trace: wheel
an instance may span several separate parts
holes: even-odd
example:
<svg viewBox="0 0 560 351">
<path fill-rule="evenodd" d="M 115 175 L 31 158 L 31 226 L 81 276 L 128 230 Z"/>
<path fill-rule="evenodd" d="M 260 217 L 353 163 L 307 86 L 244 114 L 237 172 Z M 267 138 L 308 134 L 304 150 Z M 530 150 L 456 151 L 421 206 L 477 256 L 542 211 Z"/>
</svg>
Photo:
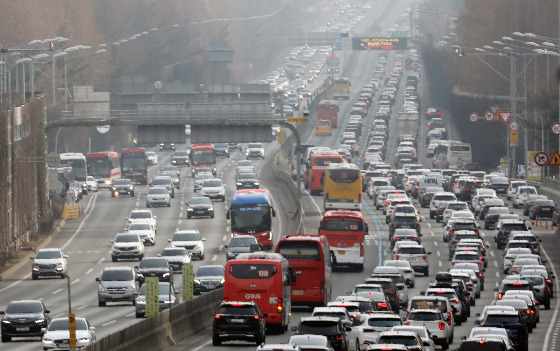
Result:
<svg viewBox="0 0 560 351">
<path fill-rule="evenodd" d="M 424 271 L 424 276 L 428 276 L 429 274 L 429 270 L 427 267 Z"/>
<path fill-rule="evenodd" d="M 205 256 L 203 253 L 200 257 L 200 260 L 204 260 Z"/>
<path fill-rule="evenodd" d="M 461 326 L 462 322 L 460 318 L 456 318 L 458 319 L 455 319 L 455 323 L 457 326 Z"/>
<path fill-rule="evenodd" d="M 225 202 L 225 196 L 222 197 L 222 202 Z"/>
<path fill-rule="evenodd" d="M 104 301 L 98 301 L 98 306 L 100 307 L 104 307 L 106 306 L 106 302 Z"/>
<path fill-rule="evenodd" d="M 357 271 L 362 272 L 364 270 L 364 266 L 363 264 L 359 264 L 358 266 L 357 264 Z"/>
<path fill-rule="evenodd" d="M 171 198 L 174 198 L 175 197 L 174 192 L 171 194 Z"/>
<path fill-rule="evenodd" d="M 213 346 L 221 346 L 221 341 L 219 337 L 213 336 L 212 338 L 212 342 Z"/>
<path fill-rule="evenodd" d="M 111 196 L 112 197 L 113 197 L 114 199 L 115 195 L 112 191 Z"/>
<path fill-rule="evenodd" d="M 3 332 L 1 338 L 2 343 L 10 342 L 11 340 L 11 336 L 6 335 L 5 336 Z"/>
<path fill-rule="evenodd" d="M 170 207 L 172 205 L 169 203 L 168 202 L 167 207 Z"/>
<path fill-rule="evenodd" d="M 443 342 L 441 346 L 442 348 L 442 350 L 448 350 L 449 348 L 449 343 L 447 340 Z"/>
<path fill-rule="evenodd" d="M 550 299 L 549 299 L 545 301 L 544 306 L 545 306 L 545 310 L 549 310 L 550 308 Z"/>
<path fill-rule="evenodd" d="M 112 257 L 112 262 L 117 262 L 118 261 L 117 257 L 113 256 Z"/>
<path fill-rule="evenodd" d="M 146 206 L 148 208 L 150 208 L 152 206 L 147 203 Z"/>
<path fill-rule="evenodd" d="M 440 223 L 440 218 L 438 217 L 440 216 L 436 217 L 436 222 L 439 223 Z"/>
<path fill-rule="evenodd" d="M 38 280 L 38 275 L 32 274 L 32 280 Z"/>
<path fill-rule="evenodd" d="M 430 211 L 430 219 L 434 219 L 434 217 L 435 213 L 432 211 Z"/>
<path fill-rule="evenodd" d="M 485 229 L 489 229 L 489 225 L 485 223 L 484 226 Z"/>
<path fill-rule="evenodd" d="M 136 318 L 142 318 L 143 316 L 141 313 L 137 312 L 135 314 Z"/>
<path fill-rule="evenodd" d="M 61 280 L 62 279 L 65 279 L 66 278 L 66 274 L 64 273 L 60 275 Z"/>
<path fill-rule="evenodd" d="M 214 218 L 214 214 L 212 214 L 211 213 L 210 218 Z"/>
<path fill-rule="evenodd" d="M 513 208 L 516 209 L 519 207 L 514 203 L 512 203 Z"/>
<path fill-rule="evenodd" d="M 355 347 L 356 351 L 361 351 L 359 340 L 360 339 L 356 339 L 355 343 Z"/>
</svg>

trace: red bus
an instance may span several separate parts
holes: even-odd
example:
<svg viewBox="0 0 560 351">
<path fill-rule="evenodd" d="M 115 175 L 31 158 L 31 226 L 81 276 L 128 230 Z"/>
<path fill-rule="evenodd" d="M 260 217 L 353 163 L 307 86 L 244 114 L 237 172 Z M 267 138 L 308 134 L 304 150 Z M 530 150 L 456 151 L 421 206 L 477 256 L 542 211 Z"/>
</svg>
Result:
<svg viewBox="0 0 560 351">
<path fill-rule="evenodd" d="M 138 147 L 136 148 L 126 148 L 122 149 L 120 162 L 121 170 L 121 178 L 129 179 L 133 182 L 137 182 L 143 184 L 147 184 L 148 180 L 148 163 L 144 147 Z"/>
<path fill-rule="evenodd" d="M 317 120 L 330 120 L 332 128 L 337 128 L 337 125 L 339 108 L 335 101 L 329 100 L 321 100 L 318 104 Z"/>
<path fill-rule="evenodd" d="M 295 283 L 295 277 L 287 259 L 278 253 L 256 252 L 252 253 L 240 253 L 236 259 L 228 261 L 225 268 L 224 301 L 254 301 L 262 311 L 269 315 L 264 319 L 268 327 L 274 328 L 282 333 L 286 330 L 289 323 L 291 312 L 290 285 Z"/>
<path fill-rule="evenodd" d="M 231 227 L 232 235 L 252 235 L 256 237 L 258 242 L 264 249 L 268 250 L 272 249 L 273 241 L 273 218 L 276 214 L 274 209 L 270 192 L 266 189 L 245 189 L 243 190 L 237 190 L 231 200 L 230 208 L 226 213 L 226 218 L 231 220 Z"/>
<path fill-rule="evenodd" d="M 324 235 L 302 235 L 298 234 L 285 236 L 278 242 L 275 252 L 279 253 L 288 260 L 291 268 L 292 268 L 297 279 L 296 283 L 291 288 L 291 299 L 292 305 L 325 306 L 331 299 L 332 270 L 331 263 L 331 256 L 327 239 Z"/>
<path fill-rule="evenodd" d="M 199 144 L 193 144 L 190 152 L 191 164 L 194 167 L 213 167 L 216 163 L 216 154 L 214 144 L 210 143 L 203 143 Z"/>
<path fill-rule="evenodd" d="M 121 173 L 119 156 L 117 152 L 108 151 L 104 152 L 87 153 L 86 158 L 89 176 L 93 176 L 96 180 L 99 186 L 111 186 L 114 180 L 121 178 Z"/>
<path fill-rule="evenodd" d="M 319 195 L 324 189 L 324 178 L 326 171 L 328 165 L 332 163 L 345 163 L 343 158 L 337 151 L 331 150 L 326 151 L 322 151 L 312 154 L 306 166 L 306 180 L 305 187 L 310 190 L 311 195 Z"/>
<path fill-rule="evenodd" d="M 326 235 L 332 254 L 333 262 L 333 266 L 346 265 L 357 268 L 359 271 L 363 271 L 364 263 L 364 238 L 368 233 L 368 225 L 363 219 L 362 215 L 359 211 L 345 210 L 332 210 L 326 212 L 320 222 L 319 231 L 319 235 Z"/>
</svg>

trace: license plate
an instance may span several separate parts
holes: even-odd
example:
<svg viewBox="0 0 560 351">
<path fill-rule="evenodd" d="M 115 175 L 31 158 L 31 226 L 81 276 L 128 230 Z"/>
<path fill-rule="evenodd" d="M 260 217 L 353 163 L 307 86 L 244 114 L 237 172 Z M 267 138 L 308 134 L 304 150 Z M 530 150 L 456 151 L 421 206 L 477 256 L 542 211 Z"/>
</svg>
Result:
<svg viewBox="0 0 560 351">
<path fill-rule="evenodd" d="M 542 210 L 544 211 L 548 211 L 551 209 L 548 207 L 542 207 Z"/>
<path fill-rule="evenodd" d="M 29 331 L 29 327 L 18 327 L 17 326 L 16 331 L 21 332 L 25 331 Z"/>
<path fill-rule="evenodd" d="M 303 295 L 304 293 L 304 291 L 300 289 L 296 290 L 292 290 L 293 295 Z"/>
<path fill-rule="evenodd" d="M 342 250 L 339 250 L 337 251 L 339 255 L 345 255 L 346 252 Z"/>
<path fill-rule="evenodd" d="M 57 347 L 62 348 L 68 348 L 69 346 L 69 344 L 58 344 Z"/>
<path fill-rule="evenodd" d="M 229 320 L 233 323 L 244 323 L 244 319 L 231 319 Z"/>
</svg>

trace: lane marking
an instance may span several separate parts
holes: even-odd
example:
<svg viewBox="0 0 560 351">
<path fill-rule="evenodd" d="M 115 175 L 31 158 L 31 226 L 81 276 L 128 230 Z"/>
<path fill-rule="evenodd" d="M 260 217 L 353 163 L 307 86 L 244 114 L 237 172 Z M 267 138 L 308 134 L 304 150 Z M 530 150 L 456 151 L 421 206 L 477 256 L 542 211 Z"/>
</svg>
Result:
<svg viewBox="0 0 560 351">
<path fill-rule="evenodd" d="M 70 285 L 74 285 L 76 283 L 80 281 L 80 279 L 78 278 L 76 279 L 70 283 Z"/>
<path fill-rule="evenodd" d="M 117 322 L 115 321 L 117 320 L 112 320 L 108 322 L 107 322 L 101 325 L 104 327 L 110 325 Z"/>
<path fill-rule="evenodd" d="M 217 261 L 216 260 L 218 256 L 216 255 L 214 255 L 211 260 L 213 261 Z"/>
<path fill-rule="evenodd" d="M 56 295 L 57 294 L 63 290 L 64 289 L 60 288 L 52 292 L 52 295 Z"/>
</svg>

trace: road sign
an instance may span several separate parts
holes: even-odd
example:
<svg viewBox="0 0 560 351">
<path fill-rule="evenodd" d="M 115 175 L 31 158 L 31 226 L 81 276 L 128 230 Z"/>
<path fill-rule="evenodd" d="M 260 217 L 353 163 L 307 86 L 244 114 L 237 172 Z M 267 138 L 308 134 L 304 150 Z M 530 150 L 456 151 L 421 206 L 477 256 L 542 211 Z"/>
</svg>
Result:
<svg viewBox="0 0 560 351">
<path fill-rule="evenodd" d="M 486 111 L 484 117 L 488 122 L 492 121 L 494 118 L 494 114 L 490 111 Z"/>
<path fill-rule="evenodd" d="M 287 122 L 298 123 L 302 123 L 306 122 L 306 119 L 304 118 L 289 118 L 288 117 Z"/>
<path fill-rule="evenodd" d="M 479 118 L 479 116 L 475 113 L 474 112 L 469 115 L 469 120 L 472 122 L 477 122 Z"/>
<path fill-rule="evenodd" d="M 194 286 L 193 288 L 194 280 L 193 268 L 192 264 L 187 264 L 182 266 L 182 283 L 183 301 L 192 301 L 194 297 Z"/>
<path fill-rule="evenodd" d="M 510 134 L 510 146 L 517 146 L 518 144 L 518 132 L 516 131 L 511 131 Z"/>
<path fill-rule="evenodd" d="M 559 150 L 555 150 L 555 151 L 548 164 L 550 166 L 556 166 L 560 165 L 560 155 L 558 151 Z"/>
<path fill-rule="evenodd" d="M 504 111 L 500 111 L 499 116 L 500 114 L 501 119 L 505 122 L 503 123 L 507 123 L 508 120 L 511 115 L 511 112 Z"/>
<path fill-rule="evenodd" d="M 145 317 L 151 317 L 159 315 L 159 277 L 146 277 L 144 283 L 146 287 L 145 290 Z"/>
<path fill-rule="evenodd" d="M 491 106 L 490 108 L 493 114 L 496 114 L 498 112 L 499 108 L 499 106 L 495 105 Z"/>
<path fill-rule="evenodd" d="M 537 165 L 542 167 L 547 165 L 549 160 L 549 155 L 544 152 L 539 152 L 535 155 L 534 160 Z"/>
<path fill-rule="evenodd" d="M 412 70 L 417 71 L 418 71 L 419 67 L 419 65 L 415 63 L 414 62 L 411 66 Z"/>
<path fill-rule="evenodd" d="M 340 38 L 337 38 L 335 41 L 335 50 L 338 51 L 342 51 L 342 42 Z"/>
<path fill-rule="evenodd" d="M 75 314 L 70 314 L 68 315 L 69 327 L 69 345 L 70 349 L 76 349 L 77 344 L 76 329 L 76 325 Z"/>
<path fill-rule="evenodd" d="M 552 133 L 556 135 L 560 135 L 560 123 L 558 122 L 556 122 L 551 125 L 551 129 Z"/>
<path fill-rule="evenodd" d="M 517 131 L 519 128 L 519 123 L 515 121 L 514 121 L 510 123 L 509 126 L 512 131 Z"/>
<path fill-rule="evenodd" d="M 408 49 L 406 37 L 375 37 L 352 37 L 352 46 L 353 50 L 406 50 Z"/>
</svg>

